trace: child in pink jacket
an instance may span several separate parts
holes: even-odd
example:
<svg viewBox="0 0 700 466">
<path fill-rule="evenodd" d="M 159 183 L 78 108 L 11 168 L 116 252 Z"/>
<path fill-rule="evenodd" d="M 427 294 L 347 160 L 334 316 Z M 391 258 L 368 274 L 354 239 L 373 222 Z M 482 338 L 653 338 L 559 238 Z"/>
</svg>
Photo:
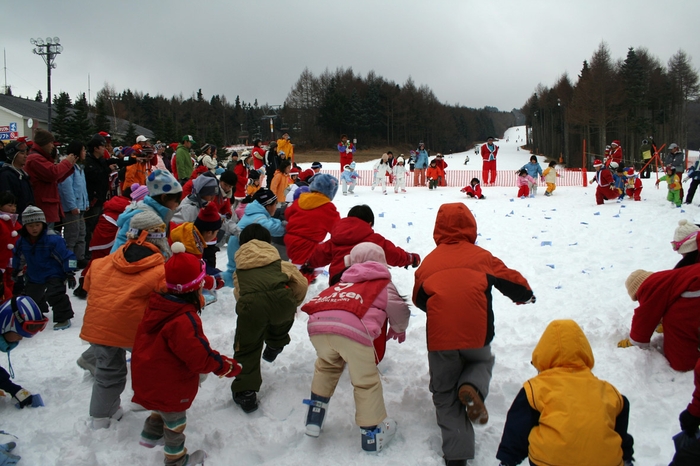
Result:
<svg viewBox="0 0 700 466">
<path fill-rule="evenodd" d="M 396 431 L 396 421 L 387 417 L 379 373 L 376 366 L 373 341 L 380 333 L 387 317 L 391 326 L 387 336 L 403 343 L 410 315 L 408 305 L 399 294 L 391 280 L 384 252 L 377 244 L 364 242 L 355 246 L 345 260 L 349 268 L 344 272 L 339 283 L 329 288 L 303 306 L 302 310 L 309 314 L 308 331 L 317 353 L 310 400 L 304 400 L 309 407 L 306 423 L 306 434 L 313 437 L 320 435 L 328 403 L 347 364 L 354 391 L 356 407 L 355 420 L 361 431 L 361 444 L 364 451 L 379 452 L 390 442 Z"/>
<path fill-rule="evenodd" d="M 521 169 L 518 174 L 517 181 L 517 185 L 519 188 L 517 196 L 522 199 L 530 196 L 530 187 L 535 184 L 536 184 L 536 180 L 527 173 L 527 170 Z"/>
</svg>

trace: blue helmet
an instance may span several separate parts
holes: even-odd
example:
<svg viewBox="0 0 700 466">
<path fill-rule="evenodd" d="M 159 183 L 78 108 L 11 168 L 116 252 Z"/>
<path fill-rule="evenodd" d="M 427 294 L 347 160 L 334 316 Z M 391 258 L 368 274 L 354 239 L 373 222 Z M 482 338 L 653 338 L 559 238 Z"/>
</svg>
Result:
<svg viewBox="0 0 700 466">
<path fill-rule="evenodd" d="M 30 338 L 40 331 L 44 329 L 48 320 L 42 313 L 38 306 L 33 299 L 27 296 L 17 296 L 6 301 L 0 305 L 0 333 L 15 332 L 23 337 Z"/>
</svg>

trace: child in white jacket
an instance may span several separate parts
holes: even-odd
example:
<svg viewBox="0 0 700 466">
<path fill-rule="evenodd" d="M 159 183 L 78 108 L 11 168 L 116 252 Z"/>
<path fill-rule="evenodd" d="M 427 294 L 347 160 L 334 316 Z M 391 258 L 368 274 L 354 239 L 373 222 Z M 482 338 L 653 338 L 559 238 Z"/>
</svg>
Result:
<svg viewBox="0 0 700 466">
<path fill-rule="evenodd" d="M 406 171 L 404 158 L 401 156 L 399 156 L 393 168 L 394 184 L 394 189 L 395 193 L 398 193 L 400 189 L 402 193 L 406 193 Z"/>
<path fill-rule="evenodd" d="M 391 168 L 388 163 L 388 156 L 385 152 L 374 167 L 374 177 L 372 185 L 372 191 L 378 184 L 382 184 L 383 194 L 387 194 L 386 188 L 387 184 L 386 175 L 392 173 Z"/>
</svg>

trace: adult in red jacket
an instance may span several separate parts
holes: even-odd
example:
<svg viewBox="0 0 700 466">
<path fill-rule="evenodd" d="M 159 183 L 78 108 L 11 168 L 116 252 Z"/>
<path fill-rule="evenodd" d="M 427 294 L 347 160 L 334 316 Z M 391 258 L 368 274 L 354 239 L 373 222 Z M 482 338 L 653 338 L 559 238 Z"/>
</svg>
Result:
<svg viewBox="0 0 700 466">
<path fill-rule="evenodd" d="M 644 348 L 648 347 L 652 335 L 663 318 L 663 346 L 664 354 L 673 369 L 679 371 L 691 371 L 700 357 L 698 331 L 700 323 L 700 263 L 677 269 L 673 269 L 654 273 L 638 270 L 632 273 L 625 282 L 630 298 L 638 301 L 639 305 L 634 312 L 629 338 L 619 342 L 618 347 L 638 346 Z"/>
<path fill-rule="evenodd" d="M 36 205 L 44 212 L 47 224 L 51 228 L 55 222 L 59 221 L 63 215 L 58 190 L 58 183 L 63 181 L 74 172 L 74 166 L 77 159 L 75 155 L 69 154 L 58 164 L 54 164 L 54 136 L 48 131 L 38 129 L 35 133 L 32 147 L 25 164 L 25 170 L 29 176 L 33 191 Z"/>
<path fill-rule="evenodd" d="M 495 184 L 497 163 L 496 162 L 499 147 L 494 144 L 494 137 L 489 137 L 486 144 L 482 144 L 480 151 L 483 162 L 483 183 L 487 186 Z"/>
<path fill-rule="evenodd" d="M 595 177 L 589 183 L 597 182 L 596 195 L 596 203 L 600 205 L 604 204 L 604 200 L 616 199 L 621 194 L 618 190 L 614 188 L 614 179 L 611 171 L 607 168 L 605 168 L 603 162 L 598 159 L 594 160 L 594 167 L 596 170 Z"/>
<path fill-rule="evenodd" d="M 236 164 L 233 171 L 237 178 L 234 194 L 235 201 L 239 202 L 246 197 L 246 187 L 248 183 L 248 167 L 247 162 L 250 155 L 243 155 L 239 161 Z"/>
<path fill-rule="evenodd" d="M 472 422 L 486 423 L 489 416 L 483 402 L 488 394 L 494 360 L 490 347 L 494 334 L 494 316 L 492 306 L 492 287 L 496 288 L 516 303 L 534 302 L 535 298 L 526 279 L 518 272 L 509 268 L 499 259 L 475 244 L 477 233 L 476 221 L 468 207 L 462 203 L 449 203 L 441 206 L 437 214 L 433 236 L 437 247 L 426 256 L 416 272 L 413 293 L 413 303 L 427 314 L 427 339 L 430 374 L 430 387 L 443 440 L 442 448 L 446 462 L 474 459 L 475 441 Z"/>
<path fill-rule="evenodd" d="M 623 152 L 619 140 L 614 140 L 611 144 L 609 154 L 605 161 L 605 166 L 608 168 L 611 162 L 616 162 L 619 166 L 623 166 Z"/>
<path fill-rule="evenodd" d="M 370 207 L 365 204 L 352 207 L 347 217 L 338 221 L 331 231 L 331 238 L 327 241 L 316 246 L 307 263 L 310 267 L 317 268 L 330 264 L 329 273 L 329 285 L 333 285 L 339 282 L 342 273 L 346 267 L 344 260 L 345 256 L 349 254 L 353 247 L 364 242 L 370 242 L 378 245 L 384 250 L 387 264 L 391 266 L 404 267 L 411 265 L 416 268 L 420 262 L 420 258 L 418 254 L 408 252 L 398 247 L 378 233 L 373 230 L 374 215 Z"/>
<path fill-rule="evenodd" d="M 309 188 L 310 192 L 301 194 L 298 199 L 285 210 L 285 217 L 288 222 L 284 239 L 288 257 L 294 265 L 302 265 L 308 260 L 317 245 L 323 241 L 336 223 L 340 220 L 340 216 L 332 200 L 337 192 L 338 182 L 336 178 L 328 174 L 317 174 L 313 179 Z"/>
</svg>

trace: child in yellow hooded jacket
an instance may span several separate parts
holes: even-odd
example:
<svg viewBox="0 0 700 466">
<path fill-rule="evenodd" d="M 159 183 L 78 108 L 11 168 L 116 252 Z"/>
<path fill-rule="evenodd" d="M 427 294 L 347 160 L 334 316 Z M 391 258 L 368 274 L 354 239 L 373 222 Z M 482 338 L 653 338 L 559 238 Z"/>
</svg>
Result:
<svg viewBox="0 0 700 466">
<path fill-rule="evenodd" d="M 572 320 L 555 320 L 548 325 L 533 352 L 531 362 L 540 374 L 526 382 L 516 397 L 508 413 L 501 442 L 496 456 L 503 466 L 515 466 L 528 457 L 531 464 L 539 465 L 556 464 L 581 464 L 605 466 L 627 466 L 633 463 L 633 437 L 628 434 L 629 402 L 615 387 L 593 375 L 594 357 L 589 342 L 578 324 Z"/>
</svg>

